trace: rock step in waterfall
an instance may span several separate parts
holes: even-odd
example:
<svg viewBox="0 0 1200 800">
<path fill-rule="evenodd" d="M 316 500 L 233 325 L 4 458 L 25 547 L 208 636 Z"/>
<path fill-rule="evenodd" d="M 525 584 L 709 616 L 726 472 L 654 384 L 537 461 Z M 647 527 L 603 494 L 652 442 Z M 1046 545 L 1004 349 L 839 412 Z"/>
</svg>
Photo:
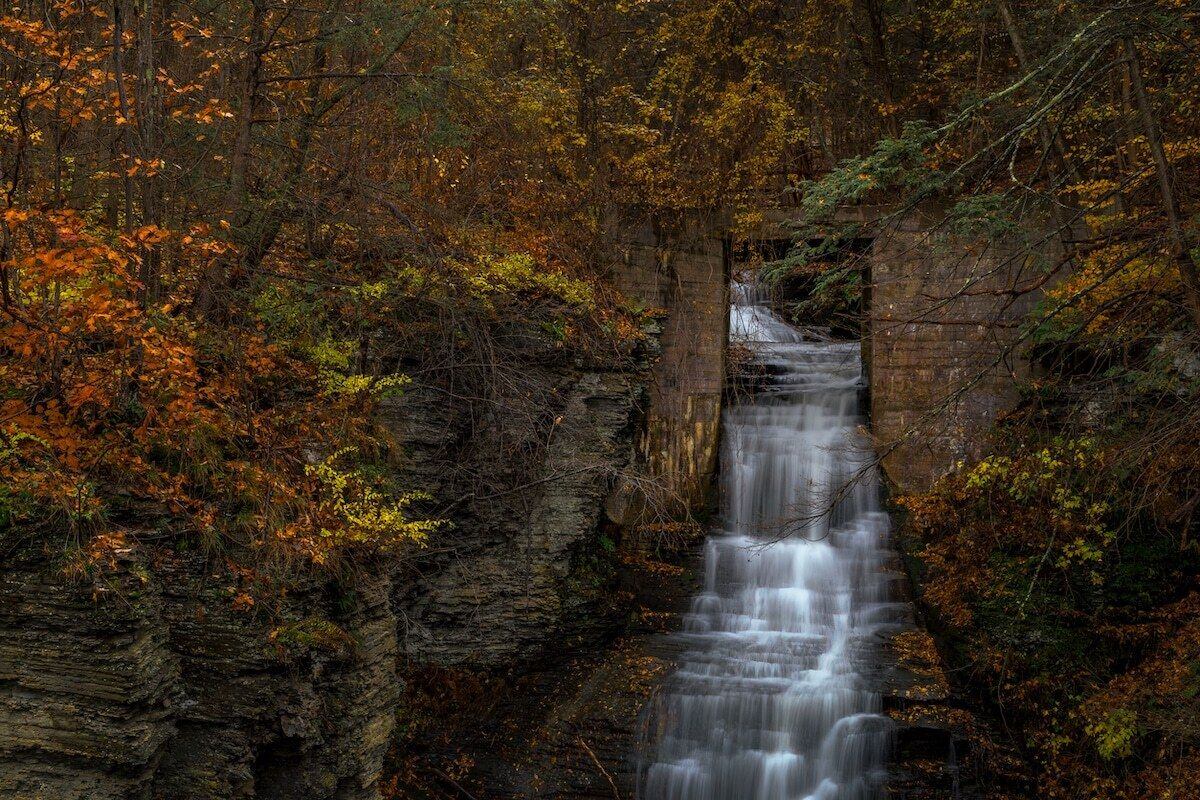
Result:
<svg viewBox="0 0 1200 800">
<path fill-rule="evenodd" d="M 868 800 L 882 795 L 891 723 L 883 716 L 871 642 L 905 620 L 906 605 L 890 600 L 887 541 L 888 527 L 869 445 L 859 433 L 862 369 L 858 342 L 816 341 L 774 315 L 754 285 L 737 284 L 733 292 L 730 338 L 746 347 L 774 375 L 762 391 L 725 411 L 722 460 L 722 529 L 707 540 L 705 591 L 695 598 L 680 635 L 681 662 L 652 707 L 639 775 L 639 796 L 645 800 Z"/>
</svg>

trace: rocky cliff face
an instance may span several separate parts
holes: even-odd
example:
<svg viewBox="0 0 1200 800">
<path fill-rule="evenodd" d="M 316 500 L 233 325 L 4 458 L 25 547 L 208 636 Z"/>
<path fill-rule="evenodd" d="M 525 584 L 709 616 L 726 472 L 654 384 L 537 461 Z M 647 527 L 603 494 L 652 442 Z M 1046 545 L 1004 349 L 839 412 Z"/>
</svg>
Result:
<svg viewBox="0 0 1200 800">
<path fill-rule="evenodd" d="M 543 442 L 522 485 L 484 491 L 461 478 L 457 460 L 484 456 L 506 463 L 504 452 L 464 453 L 461 446 L 487 449 L 487 439 L 463 440 L 463 409 L 419 390 L 389 414 L 407 448 L 406 477 L 430 491 L 452 525 L 416 562 L 376 564 L 343 581 L 313 579 L 295 586 L 270 610 L 234 603 L 241 575 L 221 557 L 166 549 L 145 534 L 114 568 L 86 580 L 71 579 L 33 543 L 8 560 L 0 576 L 0 797 L 27 800 L 128 800 L 148 799 L 363 800 L 375 798 L 404 690 L 398 669 L 416 663 L 516 670 L 549 650 L 563 651 L 603 633 L 608 575 L 601 529 L 604 498 L 631 456 L 644 368 L 596 369 L 560 365 L 528 367 L 546 372 L 545 425 L 534 432 Z"/>
<path fill-rule="evenodd" d="M 547 395 L 553 398 L 538 468 L 498 489 L 472 480 L 500 448 L 487 438 L 461 442 L 463 424 L 433 396 L 413 396 L 389 415 L 410 452 L 413 485 L 435 486 L 439 498 L 462 500 L 452 512 L 453 529 L 441 537 L 444 551 L 430 560 L 431 568 L 412 583 L 397 587 L 396 606 L 402 613 L 403 649 L 407 658 L 419 664 L 509 670 L 553 650 L 559 653 L 584 645 L 604 632 L 611 566 L 607 561 L 619 533 L 603 538 L 604 500 L 630 464 L 644 377 L 636 371 L 586 371 L 566 381 L 546 375 Z M 446 475 L 443 466 L 450 461 L 468 468 L 458 476 Z"/>
<path fill-rule="evenodd" d="M 174 732 L 170 718 L 176 701 L 172 688 L 179 674 L 178 658 L 170 651 L 168 631 L 160 615 L 161 587 L 144 587 L 128 573 L 93 595 L 91 589 L 69 585 L 31 558 L 25 563 L 8 563 L 0 579 L 0 727 L 5 733 L 0 739 L 0 792 L 6 797 L 120 798 L 146 796 L 163 748 Z"/>
<path fill-rule="evenodd" d="M 3 797 L 123 800 L 127 798 L 367 798 L 376 796 L 375 783 L 389 740 L 398 687 L 394 679 L 397 654 L 395 620 L 389 606 L 387 575 L 365 576 L 347 597 L 315 583 L 296 592 L 270 618 L 230 603 L 237 576 L 210 559 L 157 552 L 153 565 L 133 551 L 115 569 L 93 581 L 72 581 L 32 551 L 7 567 L 0 583 L 0 717 L 8 733 L 0 741 L 0 793 Z"/>
</svg>

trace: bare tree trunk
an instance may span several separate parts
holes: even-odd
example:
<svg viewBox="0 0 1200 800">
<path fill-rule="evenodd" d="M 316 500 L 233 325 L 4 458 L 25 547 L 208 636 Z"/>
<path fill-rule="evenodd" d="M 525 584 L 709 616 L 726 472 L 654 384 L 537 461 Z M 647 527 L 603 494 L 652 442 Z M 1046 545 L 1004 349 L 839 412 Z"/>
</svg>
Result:
<svg viewBox="0 0 1200 800">
<path fill-rule="evenodd" d="M 1180 208 L 1174 192 L 1169 164 L 1163 147 L 1161 132 L 1147 96 L 1141 74 L 1140 58 L 1132 37 L 1124 37 L 1123 46 L 1129 68 L 1130 84 L 1140 115 L 1143 129 L 1156 169 L 1162 206 L 1167 218 L 1172 254 L 1180 274 L 1185 296 L 1185 304 L 1196 328 L 1200 330 L 1200 272 L 1191 252 L 1191 245 L 1182 226 Z"/>
<path fill-rule="evenodd" d="M 897 94 L 894 77 L 890 67 L 885 30 L 884 10 L 878 0 L 857 0 L 857 4 L 867 24 L 868 32 L 864 37 L 866 45 L 865 55 L 868 68 L 883 89 L 884 99 L 891 109 L 884 121 L 890 136 L 898 136 L 900 132 L 899 123 L 895 113 L 897 102 Z"/>
<path fill-rule="evenodd" d="M 1065 255 L 1069 255 L 1073 250 L 1071 233 L 1068 222 L 1064 218 L 1058 202 L 1058 195 L 1055 189 L 1054 170 L 1051 166 L 1051 159 L 1060 170 L 1078 182 L 1079 175 L 1067 157 L 1065 146 L 1057 135 L 1052 132 L 1048 124 L 1043 120 L 1038 123 L 1039 136 L 1045 156 L 1044 173 L 1050 198 L 1050 213 Z M 1023 74 L 1028 75 L 1031 69 L 1031 64 L 1021 31 L 1007 0 L 996 0 L 996 4 L 1020 68 Z"/>
<path fill-rule="evenodd" d="M 131 168 L 136 157 L 136 147 L 132 127 L 133 121 L 125 86 L 124 51 L 125 17 L 124 0 L 114 0 L 113 54 L 114 78 L 116 86 L 120 116 L 124 121 L 122 125 L 124 145 L 124 163 L 118 165 L 122 175 L 124 202 L 124 227 L 127 232 L 133 229 L 133 192 Z"/>
<path fill-rule="evenodd" d="M 252 143 L 252 136 L 262 69 L 262 57 L 265 50 L 265 24 L 266 8 L 264 0 L 253 0 L 247 49 L 241 67 L 237 124 L 230 161 L 230 168 L 223 206 L 225 220 L 237 231 L 246 225 L 247 207 L 246 189 Z M 219 257 L 206 269 L 197 288 L 193 311 L 197 316 L 212 317 L 225 317 L 227 311 L 224 307 L 230 278 L 240 256 L 236 254 L 230 257 Z M 242 247 L 244 242 L 234 241 L 235 246 Z"/>
<path fill-rule="evenodd" d="M 1020 28 L 1010 7 L 1007 0 L 996 0 L 996 4 L 1020 67 L 1023 73 L 1028 74 L 1031 69 L 1031 63 Z M 1046 153 L 1052 153 L 1057 160 L 1059 167 L 1070 174 L 1073 179 L 1078 180 L 1078 173 L 1066 158 L 1066 150 L 1060 138 L 1052 132 L 1047 124 L 1043 121 L 1039 123 L 1039 135 Z"/>
<path fill-rule="evenodd" d="M 120 225 L 120 213 L 122 181 L 118 176 L 120 172 L 119 165 L 121 161 L 120 150 L 120 132 L 109 137 L 108 144 L 108 155 L 110 163 L 114 166 L 110 173 L 112 177 L 108 178 L 105 182 L 105 195 L 103 203 L 105 223 L 115 231 Z"/>
<path fill-rule="evenodd" d="M 239 113 L 236 133 L 231 156 L 229 179 L 225 197 L 225 212 L 233 217 L 239 216 L 245 205 L 245 191 L 251 150 L 253 122 L 256 109 L 264 46 L 264 27 L 265 7 L 261 0 L 253 0 L 249 34 L 248 49 L 242 67 L 239 91 Z"/>
<path fill-rule="evenodd" d="M 161 89 L 158 79 L 155 52 L 153 16 L 154 11 L 154 0 L 136 0 L 138 38 L 137 59 L 138 122 L 143 173 L 140 178 L 142 199 L 142 225 L 162 226 L 162 188 L 157 166 L 150 165 L 160 157 L 162 128 L 162 102 Z M 160 245 L 152 244 L 143 247 L 142 260 L 139 277 L 141 285 L 141 301 L 145 307 L 158 299 L 162 255 Z"/>
<path fill-rule="evenodd" d="M 1019 65 L 1024 73 L 1029 70 L 1029 60 L 1023 39 L 1007 0 L 996 0 L 996 4 L 1018 60 Z"/>
</svg>

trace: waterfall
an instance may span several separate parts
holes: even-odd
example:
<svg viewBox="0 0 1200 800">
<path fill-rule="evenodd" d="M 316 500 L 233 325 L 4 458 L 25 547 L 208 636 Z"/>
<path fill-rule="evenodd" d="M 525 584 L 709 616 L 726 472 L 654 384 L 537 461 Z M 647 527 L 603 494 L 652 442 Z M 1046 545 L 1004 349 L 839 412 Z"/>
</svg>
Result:
<svg viewBox="0 0 1200 800">
<path fill-rule="evenodd" d="M 704 592 L 695 598 L 679 637 L 681 663 L 652 705 L 639 771 L 639 796 L 644 800 L 867 800 L 882 796 L 889 728 L 872 675 L 872 649 L 878 635 L 902 615 L 901 604 L 889 602 L 886 541 L 888 526 L 868 443 L 861 437 L 858 397 L 863 380 L 858 342 L 813 341 L 775 315 L 751 286 L 734 285 L 730 336 L 751 350 L 756 360 L 773 376 L 764 390 L 725 411 L 722 449 L 722 529 L 706 540 Z"/>
</svg>

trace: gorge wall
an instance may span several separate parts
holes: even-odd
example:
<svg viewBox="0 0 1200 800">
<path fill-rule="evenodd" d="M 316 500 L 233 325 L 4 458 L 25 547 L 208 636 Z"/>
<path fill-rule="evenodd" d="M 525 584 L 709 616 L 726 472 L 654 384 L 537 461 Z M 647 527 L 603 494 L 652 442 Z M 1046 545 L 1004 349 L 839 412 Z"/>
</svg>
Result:
<svg viewBox="0 0 1200 800">
<path fill-rule="evenodd" d="M 395 618 L 389 606 L 390 579 L 385 574 L 363 575 L 351 589 L 312 584 L 297 587 L 276 615 L 292 621 L 269 623 L 262 615 L 232 602 L 241 576 L 221 562 L 196 555 L 138 549 L 95 581 L 69 580 L 34 549 L 7 563 L 0 584 L 0 757 L 0 795 L 17 800 L 120 800 L 156 797 L 217 798 L 371 798 L 389 740 L 399 688 L 394 679 L 397 650 Z"/>
<path fill-rule="evenodd" d="M 645 511 L 646 474 L 667 489 L 653 503 L 703 507 L 716 460 L 727 320 L 727 268 L 723 242 L 697 225 L 657 226 L 647 222 L 623 228 L 614 245 L 614 280 L 635 302 L 661 310 L 661 327 L 620 358 L 567 357 L 543 331 L 520 333 L 533 344 L 519 370 L 536 402 L 523 410 L 462 402 L 436 385 L 419 383 L 383 405 L 381 419 L 399 446 L 394 468 L 401 484 L 428 492 L 427 514 L 448 520 L 427 549 L 343 575 L 292 579 L 285 594 L 253 601 L 252 575 L 224 553 L 181 550 L 157 529 L 133 532 L 117 561 L 95 574 L 69 576 L 36 541 L 9 556 L 0 579 L 0 788 L 0 796 L 17 800 L 140 800 L 144 798 L 360 800 L 374 799 L 407 697 L 404 675 L 428 667 L 509 676 L 603 647 L 628 611 L 614 589 L 617 547 L 625 525 Z M 523 414 L 519 431 L 503 420 L 517 411 Z"/>
<path fill-rule="evenodd" d="M 405 447 L 401 466 L 405 479 L 433 494 L 432 506 L 451 522 L 426 552 L 356 570 L 347 576 L 293 580 L 284 594 L 246 601 L 248 572 L 219 553 L 186 552 L 154 544 L 160 532 L 142 531 L 106 570 L 72 578 L 35 543 L 8 557 L 0 581 L 0 794 L 15 800 L 140 800 L 144 798 L 358 800 L 378 797 L 384 762 L 406 694 L 402 676 L 412 664 L 518 671 L 531 660 L 596 645 L 611 624 L 612 565 L 601 542 L 604 497 L 631 460 L 645 382 L 646 353 L 615 365 L 563 362 L 549 346 L 527 369 L 544 383 L 544 426 L 528 433 L 545 444 L 519 489 L 486 491 L 461 466 L 500 460 L 501 444 L 435 391 L 416 389 L 386 409 L 385 418 Z"/>
</svg>

